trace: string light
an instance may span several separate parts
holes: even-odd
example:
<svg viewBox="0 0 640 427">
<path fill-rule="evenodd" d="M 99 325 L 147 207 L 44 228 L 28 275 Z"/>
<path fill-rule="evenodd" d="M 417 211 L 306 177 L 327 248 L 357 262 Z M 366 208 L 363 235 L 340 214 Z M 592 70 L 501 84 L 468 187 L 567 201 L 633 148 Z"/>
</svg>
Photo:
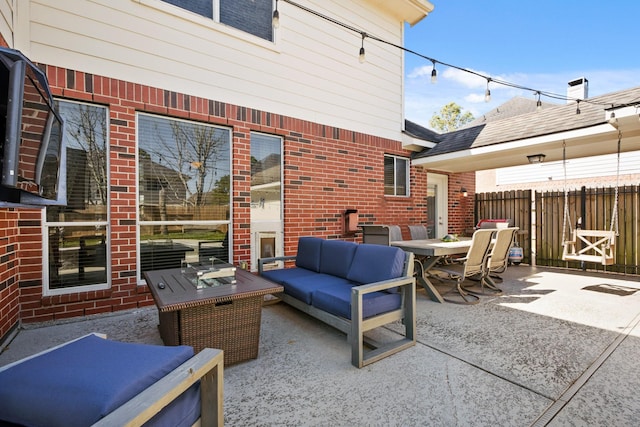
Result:
<svg viewBox="0 0 640 427">
<path fill-rule="evenodd" d="M 436 63 L 446 67 L 452 68 L 466 73 L 478 76 L 487 80 L 487 88 L 485 94 L 485 101 L 489 103 L 490 97 L 489 82 L 530 92 L 534 92 L 539 96 L 544 96 L 548 98 L 566 101 L 586 102 L 593 105 L 609 105 L 608 103 L 596 102 L 591 100 L 574 98 L 545 91 L 539 90 L 503 80 L 494 78 L 472 70 L 437 60 L 405 47 L 385 40 L 323 14 L 307 7 L 299 4 L 292 0 L 281 0 L 287 3 L 318 17 L 353 32 L 361 34 L 363 43 L 365 36 L 379 42 L 396 48 L 432 62 L 433 66 L 431 75 L 432 83 L 436 78 L 437 74 L 435 68 Z M 616 105 L 611 108 L 629 106 L 638 104 L 637 100 L 631 103 Z M 274 26 L 276 26 L 276 19 L 280 20 L 277 11 L 277 4 L 278 0 L 276 0 L 276 9 L 274 12 Z M 362 44 L 359 57 L 362 63 L 364 60 L 364 47 Z M 580 114 L 578 107 L 577 114 Z"/>
<path fill-rule="evenodd" d="M 367 35 L 365 32 L 363 32 L 361 33 L 362 37 L 362 44 L 359 53 L 359 61 L 360 63 L 364 63 L 366 59 L 365 55 L 364 40 Z"/>
<path fill-rule="evenodd" d="M 489 87 L 489 83 L 490 83 L 492 79 L 491 78 L 487 78 L 487 88 L 485 92 L 485 102 L 489 103 L 491 99 L 491 95 Z"/>
<path fill-rule="evenodd" d="M 279 28 L 279 17 L 278 4 L 278 0 L 275 0 L 275 8 L 273 14 L 272 20 L 272 24 L 274 28 Z"/>
<path fill-rule="evenodd" d="M 432 60 L 433 66 L 431 73 L 431 83 L 433 84 L 437 83 L 437 76 L 436 65 L 436 61 L 434 60 Z"/>
<path fill-rule="evenodd" d="M 535 93 L 539 96 L 538 97 L 536 104 L 536 110 L 539 111 L 542 109 L 541 95 L 539 91 L 538 91 Z"/>
<path fill-rule="evenodd" d="M 579 107 L 580 99 L 577 99 L 576 102 L 577 106 L 576 109 L 576 113 L 577 115 L 581 114 L 580 105 Z"/>
</svg>

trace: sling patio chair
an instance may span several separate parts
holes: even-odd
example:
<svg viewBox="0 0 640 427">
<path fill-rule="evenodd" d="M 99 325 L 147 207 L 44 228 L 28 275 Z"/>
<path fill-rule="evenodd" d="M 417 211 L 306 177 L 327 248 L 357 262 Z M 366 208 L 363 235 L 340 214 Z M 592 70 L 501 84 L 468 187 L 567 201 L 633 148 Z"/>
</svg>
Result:
<svg viewBox="0 0 640 427">
<path fill-rule="evenodd" d="M 501 277 L 496 274 L 501 273 L 507 270 L 509 259 L 509 252 L 514 239 L 515 233 L 519 230 L 518 226 L 494 230 L 493 244 L 490 252 L 487 258 L 487 263 L 486 274 L 483 279 L 474 278 L 476 282 L 479 282 L 480 290 L 477 289 L 477 285 L 471 286 L 462 286 L 466 291 L 478 295 L 500 295 L 504 292 L 496 286 L 496 281 L 502 281 Z"/>
<path fill-rule="evenodd" d="M 468 278 L 479 278 L 482 286 L 486 285 L 488 272 L 487 261 L 492 241 L 493 234 L 495 230 L 487 229 L 481 229 L 475 231 L 473 235 L 471 245 L 465 257 L 456 259 L 456 264 L 447 265 L 446 268 L 437 267 L 433 270 L 444 273 L 451 279 L 456 281 L 456 285 L 447 291 L 443 297 L 445 301 L 461 304 L 474 304 L 479 302 L 479 296 L 469 292 L 462 285 L 463 281 Z M 451 293 L 455 290 L 462 300 L 457 299 L 447 298 L 446 295 Z"/>
<path fill-rule="evenodd" d="M 427 239 L 429 238 L 428 234 L 428 230 L 426 226 L 419 224 L 417 225 L 408 225 L 412 241 L 413 240 L 422 240 Z"/>
</svg>

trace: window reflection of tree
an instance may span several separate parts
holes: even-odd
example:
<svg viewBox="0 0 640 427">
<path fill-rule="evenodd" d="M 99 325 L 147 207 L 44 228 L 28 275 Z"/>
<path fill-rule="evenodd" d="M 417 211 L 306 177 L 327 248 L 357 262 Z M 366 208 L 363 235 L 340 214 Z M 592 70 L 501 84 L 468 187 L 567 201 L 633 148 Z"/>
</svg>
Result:
<svg viewBox="0 0 640 427">
<path fill-rule="evenodd" d="M 65 130 L 70 139 L 67 143 L 71 150 L 84 150 L 86 161 L 86 168 L 78 168 L 79 165 L 70 164 L 69 172 L 73 175 L 75 171 L 84 171 L 86 175 L 83 180 L 88 184 L 88 191 L 85 196 L 84 203 L 107 205 L 107 189 L 106 128 L 106 117 L 104 109 L 85 105 L 79 104 L 74 108 L 64 109 L 69 112 L 65 116 Z"/>
<path fill-rule="evenodd" d="M 186 206 L 203 206 L 211 202 L 208 193 L 228 193 L 228 175 L 218 177 L 219 163 L 228 160 L 228 133 L 213 127 L 195 125 L 179 121 L 161 122 L 158 118 L 152 127 L 152 135 L 145 136 L 153 143 L 146 142 L 144 150 L 140 149 L 140 160 L 147 159 L 149 176 L 145 176 L 145 189 L 150 190 L 152 186 L 166 193 L 163 198 L 168 203 L 180 201 Z M 228 204 L 228 196 L 223 200 Z"/>
</svg>

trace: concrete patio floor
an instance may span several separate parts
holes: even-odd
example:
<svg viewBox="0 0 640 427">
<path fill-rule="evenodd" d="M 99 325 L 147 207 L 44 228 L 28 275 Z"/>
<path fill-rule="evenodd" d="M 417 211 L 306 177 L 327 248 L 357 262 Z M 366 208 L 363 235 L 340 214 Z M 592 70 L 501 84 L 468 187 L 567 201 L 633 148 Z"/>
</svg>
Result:
<svg viewBox="0 0 640 427">
<path fill-rule="evenodd" d="M 350 348 L 343 334 L 283 304 L 266 305 L 263 309 L 260 350 L 258 359 L 224 367 L 224 403 L 225 423 L 230 426 L 427 426 L 583 426 L 636 426 L 640 417 L 640 282 L 632 277 L 520 266 L 510 266 L 501 285 L 505 295 L 482 298 L 479 304 L 472 306 L 432 303 L 421 289 L 417 297 L 418 342 L 416 346 L 361 369 L 350 365 Z M 113 340 L 162 344 L 156 326 L 158 322 L 155 307 L 79 320 L 25 326 L 0 356 L 0 366 L 89 332 L 104 332 Z M 383 333 L 395 333 L 392 326 Z"/>
</svg>

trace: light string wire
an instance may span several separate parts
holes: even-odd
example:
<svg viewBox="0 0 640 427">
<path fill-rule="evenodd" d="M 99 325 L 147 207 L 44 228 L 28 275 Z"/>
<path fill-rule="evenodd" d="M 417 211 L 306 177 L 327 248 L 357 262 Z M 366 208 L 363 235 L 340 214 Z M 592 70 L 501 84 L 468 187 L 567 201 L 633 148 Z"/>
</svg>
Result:
<svg viewBox="0 0 640 427">
<path fill-rule="evenodd" d="M 504 80 L 499 79 L 462 67 L 447 63 L 425 55 L 413 50 L 378 37 L 367 32 L 311 9 L 292 0 L 281 0 L 315 16 L 358 34 L 362 37 L 362 42 L 366 38 L 388 45 L 432 62 L 434 66 L 438 64 L 481 77 L 489 82 L 526 91 L 532 92 L 536 95 L 559 100 L 568 101 L 578 101 L 598 105 L 610 106 L 610 108 L 618 108 L 630 106 L 638 106 L 639 99 L 626 103 L 616 104 L 600 102 L 596 102 L 586 99 L 573 98 L 551 92 L 541 90 L 528 87 Z"/>
</svg>

